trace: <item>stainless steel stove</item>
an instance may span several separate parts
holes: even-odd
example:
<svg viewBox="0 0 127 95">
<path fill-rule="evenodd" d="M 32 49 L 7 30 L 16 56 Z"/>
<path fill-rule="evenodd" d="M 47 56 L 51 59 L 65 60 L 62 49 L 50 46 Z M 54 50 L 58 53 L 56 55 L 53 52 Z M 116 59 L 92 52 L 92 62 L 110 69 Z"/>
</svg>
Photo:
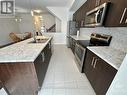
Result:
<svg viewBox="0 0 127 95">
<path fill-rule="evenodd" d="M 77 66 L 80 72 L 82 72 L 83 65 L 86 51 L 86 47 L 89 46 L 109 46 L 110 42 L 112 38 L 112 36 L 103 34 L 92 33 L 91 36 L 90 41 L 78 41 L 75 46 L 75 55 Z"/>
</svg>

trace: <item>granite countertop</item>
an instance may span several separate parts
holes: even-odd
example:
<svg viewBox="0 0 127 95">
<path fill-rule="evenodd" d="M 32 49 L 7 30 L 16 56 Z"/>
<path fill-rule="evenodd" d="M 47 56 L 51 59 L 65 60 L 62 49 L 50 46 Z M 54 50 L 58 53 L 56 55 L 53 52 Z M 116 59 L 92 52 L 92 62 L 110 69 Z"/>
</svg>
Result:
<svg viewBox="0 0 127 95">
<path fill-rule="evenodd" d="M 95 46 L 91 47 L 87 47 L 87 48 L 98 56 L 109 64 L 113 67 L 118 70 L 121 65 L 123 60 L 126 55 L 126 53 L 122 51 L 116 49 L 106 46 L 100 46 L 96 47 Z"/>
<path fill-rule="evenodd" d="M 90 40 L 90 37 L 88 36 L 78 36 L 78 37 L 75 35 L 71 35 L 70 37 L 77 41 L 80 40 Z"/>
<path fill-rule="evenodd" d="M 30 42 L 35 40 L 32 38 L 22 41 L 6 47 L 0 49 L 0 63 L 7 63 L 22 62 L 34 62 L 37 57 L 49 42 L 52 38 L 53 37 L 49 37 L 49 39 L 44 43 L 30 43 Z"/>
</svg>

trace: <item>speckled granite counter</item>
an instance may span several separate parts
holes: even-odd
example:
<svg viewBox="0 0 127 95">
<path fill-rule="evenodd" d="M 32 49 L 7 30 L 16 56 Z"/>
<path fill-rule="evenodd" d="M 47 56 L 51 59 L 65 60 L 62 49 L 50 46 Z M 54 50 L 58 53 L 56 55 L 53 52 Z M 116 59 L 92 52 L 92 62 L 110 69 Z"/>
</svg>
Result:
<svg viewBox="0 0 127 95">
<path fill-rule="evenodd" d="M 126 53 L 115 49 L 110 47 L 104 46 L 100 46 L 98 47 L 87 47 L 87 48 L 98 56 L 112 66 L 116 69 L 118 70 L 120 66 L 121 65 L 124 58 L 126 54 Z"/>
<path fill-rule="evenodd" d="M 15 62 L 34 62 L 34 61 L 40 53 L 52 38 L 53 37 L 49 37 L 49 39 L 44 43 L 29 43 L 35 39 L 31 38 L 27 40 L 22 41 L 18 43 L 8 46 L 4 48 L 0 49 L 0 63 L 6 63 L 10 62 L 8 63 Z"/>
<path fill-rule="evenodd" d="M 76 40 L 76 41 L 81 40 L 88 40 L 89 42 L 90 38 L 89 36 L 79 36 L 79 37 L 72 35 L 74 36 L 71 35 L 70 37 Z"/>
</svg>

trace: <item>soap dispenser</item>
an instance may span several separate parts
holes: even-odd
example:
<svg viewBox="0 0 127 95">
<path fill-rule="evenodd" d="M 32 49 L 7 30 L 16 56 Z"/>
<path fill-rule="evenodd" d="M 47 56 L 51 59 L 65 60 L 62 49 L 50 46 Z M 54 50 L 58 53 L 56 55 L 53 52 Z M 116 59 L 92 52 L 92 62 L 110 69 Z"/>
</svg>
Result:
<svg viewBox="0 0 127 95">
<path fill-rule="evenodd" d="M 80 31 L 78 29 L 77 31 L 77 37 L 81 36 L 80 35 Z"/>
</svg>

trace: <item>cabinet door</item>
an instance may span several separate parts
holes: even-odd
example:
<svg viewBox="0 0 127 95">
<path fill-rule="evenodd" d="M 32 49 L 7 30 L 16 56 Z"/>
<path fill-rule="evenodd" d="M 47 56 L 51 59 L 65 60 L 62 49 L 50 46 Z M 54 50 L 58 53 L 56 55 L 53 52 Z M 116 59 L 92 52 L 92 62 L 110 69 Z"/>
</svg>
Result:
<svg viewBox="0 0 127 95">
<path fill-rule="evenodd" d="M 109 9 L 105 23 L 105 26 L 127 26 L 127 22 L 126 24 L 125 22 L 127 18 L 127 10 L 124 16 L 123 13 L 125 8 L 127 8 L 127 0 L 111 0 L 111 4 L 109 8 Z M 122 18 L 122 14 L 123 16 L 123 21 Z M 121 20 L 121 24 L 120 22 Z"/>
<path fill-rule="evenodd" d="M 46 66 L 44 60 L 44 52 L 41 52 L 41 53 L 37 58 L 34 63 L 36 71 L 37 77 L 38 77 L 39 89 L 41 88 L 45 75 L 46 71 L 45 73 L 46 69 Z"/>
<path fill-rule="evenodd" d="M 87 77 L 91 84 L 92 85 L 96 84 L 95 83 L 94 84 L 95 80 L 96 75 L 94 71 L 95 71 L 93 68 L 94 58 L 95 60 L 95 55 L 87 49 L 86 52 L 85 64 L 83 70 L 85 73 Z"/>
<path fill-rule="evenodd" d="M 75 53 L 75 48 L 76 42 L 73 38 L 72 40 L 72 52 Z"/>
<path fill-rule="evenodd" d="M 117 72 L 117 70 L 110 65 L 104 61 L 103 60 L 99 60 L 98 64 L 99 62 L 98 66 L 100 66 L 100 69 L 98 71 L 101 73 L 99 75 L 101 80 L 100 81 L 102 83 L 103 83 L 103 87 L 101 83 L 100 85 L 98 81 L 98 83 L 97 87 L 98 95 L 105 95 L 109 87 Z"/>
<path fill-rule="evenodd" d="M 95 8 L 96 6 L 96 0 L 87 0 L 88 6 L 87 7 L 88 11 L 89 11 Z"/>
<path fill-rule="evenodd" d="M 82 5 L 81 10 L 81 16 L 80 23 L 80 27 L 85 27 L 85 18 L 87 11 L 88 13 L 88 7 L 87 9 L 88 5 L 87 1 Z"/>
<path fill-rule="evenodd" d="M 45 62 L 47 66 L 47 68 L 52 54 L 52 46 L 50 41 L 45 48 L 44 50 L 45 58 Z"/>
<path fill-rule="evenodd" d="M 94 64 L 94 68 L 95 78 L 94 76 L 95 81 L 93 85 L 93 87 L 97 95 L 105 95 L 113 79 L 116 74 L 117 70 L 115 69 L 107 63 L 98 57 L 97 57 L 96 61 L 97 59 L 95 66 Z"/>
<path fill-rule="evenodd" d="M 71 37 L 69 39 L 70 45 L 71 51 L 72 49 L 72 38 Z"/>
<path fill-rule="evenodd" d="M 87 0 L 73 15 L 73 20 L 76 21 L 77 25 L 76 27 L 78 28 L 83 27 L 84 27 L 85 21 L 85 16 L 88 8 L 87 4 Z"/>
<path fill-rule="evenodd" d="M 116 74 L 117 70 L 115 69 L 107 63 L 93 53 L 91 51 L 87 50 L 86 58 L 85 60 L 84 71 L 87 77 L 91 84 L 97 95 L 105 95 L 113 79 Z M 94 58 L 94 62 L 93 60 Z"/>
</svg>

